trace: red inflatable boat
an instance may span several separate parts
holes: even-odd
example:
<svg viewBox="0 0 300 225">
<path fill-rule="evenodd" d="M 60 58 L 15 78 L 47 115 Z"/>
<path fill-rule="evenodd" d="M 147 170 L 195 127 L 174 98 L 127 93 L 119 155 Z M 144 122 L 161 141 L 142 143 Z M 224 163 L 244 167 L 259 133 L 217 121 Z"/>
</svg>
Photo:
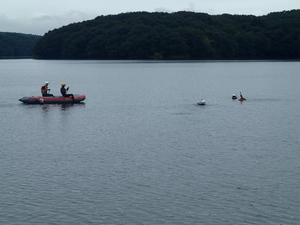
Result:
<svg viewBox="0 0 300 225">
<path fill-rule="evenodd" d="M 80 103 L 85 100 L 86 96 L 84 95 L 74 95 L 74 100 L 70 97 L 57 96 L 49 97 L 40 97 L 42 96 L 34 97 L 36 96 L 28 97 L 24 97 L 18 100 L 20 101 L 27 104 L 65 104 L 76 103 Z"/>
</svg>

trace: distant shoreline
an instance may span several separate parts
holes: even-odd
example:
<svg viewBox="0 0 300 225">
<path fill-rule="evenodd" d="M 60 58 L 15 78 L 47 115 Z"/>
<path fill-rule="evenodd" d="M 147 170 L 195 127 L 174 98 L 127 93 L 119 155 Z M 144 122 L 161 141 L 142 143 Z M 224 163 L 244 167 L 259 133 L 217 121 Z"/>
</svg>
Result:
<svg viewBox="0 0 300 225">
<path fill-rule="evenodd" d="M 27 59 L 34 58 L 32 56 L 0 56 L 0 59 Z"/>
<path fill-rule="evenodd" d="M 109 61 L 116 61 L 122 62 L 120 61 L 127 62 L 139 62 L 160 63 L 168 63 L 168 62 L 172 63 L 176 62 L 180 63 L 189 62 L 239 62 L 237 61 L 244 62 L 276 62 L 274 61 L 283 62 L 300 62 L 300 59 L 288 59 L 290 58 L 282 59 L 194 59 L 196 60 L 190 59 L 189 60 L 183 59 L 132 59 L 37 59 L 30 56 L 26 57 L 0 57 L 0 60 L 2 60 L 17 59 L 15 60 L 24 59 L 30 59 L 40 61 L 40 60 L 53 61 L 104 61 L 102 62 Z"/>
</svg>

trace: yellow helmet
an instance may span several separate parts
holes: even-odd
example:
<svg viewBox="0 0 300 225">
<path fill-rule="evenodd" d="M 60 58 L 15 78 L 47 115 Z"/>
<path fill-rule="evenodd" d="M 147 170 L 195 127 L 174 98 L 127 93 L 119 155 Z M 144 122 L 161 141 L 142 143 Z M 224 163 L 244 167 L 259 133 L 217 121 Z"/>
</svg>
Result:
<svg viewBox="0 0 300 225">
<path fill-rule="evenodd" d="M 61 86 L 65 86 L 67 84 L 65 83 L 61 83 Z"/>
</svg>

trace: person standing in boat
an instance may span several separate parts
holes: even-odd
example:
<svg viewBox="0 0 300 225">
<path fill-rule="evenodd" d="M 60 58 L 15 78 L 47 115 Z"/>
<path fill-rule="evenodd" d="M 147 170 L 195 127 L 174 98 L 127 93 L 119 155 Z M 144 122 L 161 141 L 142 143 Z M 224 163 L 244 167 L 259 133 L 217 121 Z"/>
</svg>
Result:
<svg viewBox="0 0 300 225">
<path fill-rule="evenodd" d="M 67 92 L 69 89 L 69 87 L 65 88 L 66 84 L 67 83 L 61 83 L 61 87 L 60 91 L 63 97 L 72 97 L 73 101 L 74 99 L 74 95 L 72 94 L 67 94 Z"/>
<path fill-rule="evenodd" d="M 49 93 L 50 89 L 48 87 L 49 82 L 46 81 L 44 86 L 41 87 L 41 92 L 43 97 L 53 97 L 54 95 Z"/>
</svg>

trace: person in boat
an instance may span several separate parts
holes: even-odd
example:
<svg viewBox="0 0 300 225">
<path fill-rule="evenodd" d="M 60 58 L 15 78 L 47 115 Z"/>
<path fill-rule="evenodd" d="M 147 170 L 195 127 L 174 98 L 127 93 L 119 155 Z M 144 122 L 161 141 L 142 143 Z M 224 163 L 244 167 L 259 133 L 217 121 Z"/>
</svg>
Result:
<svg viewBox="0 0 300 225">
<path fill-rule="evenodd" d="M 67 92 L 69 89 L 69 87 L 65 88 L 66 84 L 67 83 L 61 83 L 61 87 L 60 91 L 63 97 L 72 97 L 73 101 L 74 99 L 74 95 L 72 94 L 67 94 Z"/>
<path fill-rule="evenodd" d="M 45 83 L 46 84 L 41 87 L 41 92 L 43 97 L 53 97 L 54 95 L 49 93 L 50 89 L 48 87 L 49 82 L 46 81 Z"/>
<path fill-rule="evenodd" d="M 238 100 L 242 101 L 246 100 L 246 97 L 245 99 L 240 91 L 240 99 Z"/>
<path fill-rule="evenodd" d="M 232 99 L 237 99 L 237 95 L 235 94 L 233 94 L 232 97 Z"/>
</svg>

